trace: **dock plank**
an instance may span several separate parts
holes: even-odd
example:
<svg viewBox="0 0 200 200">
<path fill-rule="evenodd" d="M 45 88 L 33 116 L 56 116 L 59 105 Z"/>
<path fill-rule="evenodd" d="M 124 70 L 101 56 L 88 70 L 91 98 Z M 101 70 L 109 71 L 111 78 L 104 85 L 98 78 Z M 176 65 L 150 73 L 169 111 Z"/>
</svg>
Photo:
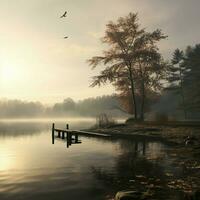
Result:
<svg viewBox="0 0 200 200">
<path fill-rule="evenodd" d="M 111 135 L 102 133 L 91 132 L 87 131 L 75 130 L 67 129 L 63 129 L 55 128 L 54 131 L 57 132 L 73 133 L 77 133 L 81 135 L 95 136 L 104 137 L 111 137 Z"/>
<path fill-rule="evenodd" d="M 111 137 L 111 135 L 102 133 L 91 132 L 87 131 L 75 130 L 74 131 L 80 134 L 86 135 L 97 136 L 107 137 Z"/>
</svg>

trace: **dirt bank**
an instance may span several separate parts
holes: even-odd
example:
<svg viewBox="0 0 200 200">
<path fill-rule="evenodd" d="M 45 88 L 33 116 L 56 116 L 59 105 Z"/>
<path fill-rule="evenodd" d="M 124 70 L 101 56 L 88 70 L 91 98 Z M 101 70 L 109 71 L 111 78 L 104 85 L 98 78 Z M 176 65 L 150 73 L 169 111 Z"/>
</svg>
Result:
<svg viewBox="0 0 200 200">
<path fill-rule="evenodd" d="M 109 127 L 101 128 L 91 128 L 90 131 L 94 131 L 95 132 L 111 134 L 114 137 L 133 136 L 138 135 L 143 136 L 154 137 L 167 140 L 167 141 L 172 142 L 179 144 L 188 146 L 192 145 L 193 146 L 200 145 L 200 127 L 198 126 L 180 126 L 173 125 L 169 126 L 169 125 L 165 126 L 161 125 L 154 125 L 140 124 L 136 125 L 126 124 L 121 124 L 117 125 L 114 125 Z"/>
</svg>

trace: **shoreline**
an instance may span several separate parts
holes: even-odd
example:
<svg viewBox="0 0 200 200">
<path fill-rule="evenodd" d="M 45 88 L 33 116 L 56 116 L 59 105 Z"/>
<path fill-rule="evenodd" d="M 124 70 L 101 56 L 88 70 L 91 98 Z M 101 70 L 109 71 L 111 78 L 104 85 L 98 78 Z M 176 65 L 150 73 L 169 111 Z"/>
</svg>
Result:
<svg viewBox="0 0 200 200">
<path fill-rule="evenodd" d="M 117 124 L 115 125 L 114 125 L 102 128 L 98 128 L 92 127 L 94 128 L 87 129 L 87 131 L 100 133 L 112 135 L 110 136 L 115 137 L 132 137 L 139 136 L 146 137 L 163 140 L 167 142 L 171 142 L 176 144 L 178 145 L 191 146 L 195 146 L 200 145 L 200 126 L 199 124 L 193 125 L 195 126 L 189 125 L 190 126 L 185 125 L 183 126 L 179 124 L 178 126 L 174 124 L 175 125 L 162 125 L 134 124 L 136 125 L 130 124 Z M 190 140 L 187 145 L 187 139 Z"/>
</svg>

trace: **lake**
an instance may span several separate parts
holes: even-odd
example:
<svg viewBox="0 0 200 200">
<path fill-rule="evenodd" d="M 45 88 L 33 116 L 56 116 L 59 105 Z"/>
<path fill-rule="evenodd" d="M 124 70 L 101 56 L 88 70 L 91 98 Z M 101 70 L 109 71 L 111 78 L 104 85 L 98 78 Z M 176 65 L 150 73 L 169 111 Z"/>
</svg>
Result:
<svg viewBox="0 0 200 200">
<path fill-rule="evenodd" d="M 66 140 L 55 139 L 55 144 L 52 144 L 51 129 L 51 121 L 22 121 L 5 121 L 0 123 L 0 200 L 47 200 L 60 200 L 64 199 L 79 200 L 93 200 L 112 199 L 115 193 L 120 190 L 136 188 L 142 191 L 151 190 L 151 186 L 159 186 L 159 195 L 165 194 L 162 199 L 181 199 L 179 192 L 169 189 L 163 189 L 169 180 L 172 173 L 178 180 L 184 176 L 182 168 L 174 165 L 175 159 L 170 150 L 173 149 L 173 145 L 164 143 L 160 141 L 151 139 L 138 137 L 125 139 L 109 139 L 85 137 L 78 137 L 82 144 L 72 144 L 68 149 L 66 146 Z M 80 129 L 87 128 L 93 125 L 96 121 L 92 120 L 69 120 L 70 128 L 75 129 Z M 66 123 L 63 121 L 56 121 L 56 126 L 60 128 L 64 128 Z"/>
</svg>

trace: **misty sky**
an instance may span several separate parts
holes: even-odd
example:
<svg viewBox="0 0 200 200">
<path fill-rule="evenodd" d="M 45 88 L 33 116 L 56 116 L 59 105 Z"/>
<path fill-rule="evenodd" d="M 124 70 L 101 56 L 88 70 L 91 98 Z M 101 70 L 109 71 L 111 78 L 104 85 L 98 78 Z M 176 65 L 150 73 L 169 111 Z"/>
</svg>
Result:
<svg viewBox="0 0 200 200">
<path fill-rule="evenodd" d="M 199 22 L 200 16 L 199 7 L 200 9 L 200 0 L 0 0 L 0 98 L 31 100 L 38 100 L 47 103 L 51 103 L 62 100 L 67 97 L 71 97 L 76 100 L 106 94 L 112 94 L 114 91 L 112 87 L 93 88 L 89 88 L 91 77 L 100 70 L 99 68 L 92 72 L 86 61 L 90 57 L 100 54 L 103 49 L 99 39 L 103 36 L 106 23 L 110 20 L 116 20 L 118 17 L 127 15 L 130 12 L 138 12 L 141 25 L 150 31 L 160 27 L 169 37 L 167 40 L 160 43 L 160 50 L 167 59 L 176 47 L 183 48 L 188 45 L 192 45 L 199 42 L 200 30 Z M 64 19 L 58 18 L 63 14 L 66 9 L 69 15 Z M 65 36 L 70 36 L 67 40 L 62 39 Z"/>
</svg>

